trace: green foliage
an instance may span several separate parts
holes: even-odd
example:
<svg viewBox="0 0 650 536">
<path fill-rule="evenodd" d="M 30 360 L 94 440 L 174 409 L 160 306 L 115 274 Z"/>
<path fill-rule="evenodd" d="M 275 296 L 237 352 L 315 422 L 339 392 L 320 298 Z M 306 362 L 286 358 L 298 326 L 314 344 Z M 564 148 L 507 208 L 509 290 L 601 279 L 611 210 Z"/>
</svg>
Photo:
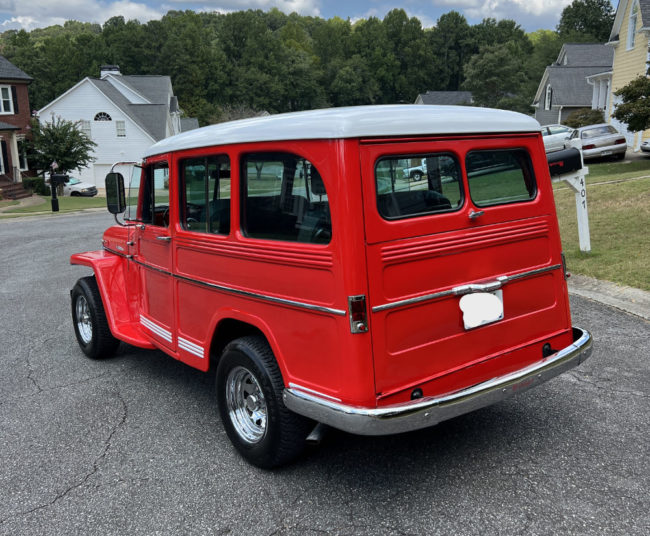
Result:
<svg viewBox="0 0 650 536">
<path fill-rule="evenodd" d="M 50 196 L 50 188 L 46 185 L 43 177 L 23 177 L 22 182 L 24 189 L 31 189 L 35 194 L 40 195 Z"/>
<path fill-rule="evenodd" d="M 101 64 L 118 64 L 122 73 L 169 75 L 185 116 L 197 117 L 202 125 L 230 115 L 225 110 L 238 108 L 273 113 L 329 106 L 414 102 L 418 94 L 431 90 L 458 90 L 464 87 L 477 91 L 480 105 L 500 106 L 531 113 L 530 105 L 545 67 L 554 61 L 563 42 L 591 40 L 593 24 L 586 15 L 583 26 L 572 21 L 577 7 L 606 4 L 606 0 L 576 0 L 563 14 L 561 34 L 545 29 L 527 35 L 515 21 L 488 18 L 472 27 L 462 15 L 454 10 L 441 16 L 433 28 L 424 29 L 419 20 L 400 9 L 393 9 L 382 19 L 372 17 L 356 21 L 287 15 L 276 9 L 238 11 L 224 14 L 216 12 L 170 11 L 164 17 L 143 24 L 117 15 L 101 25 L 72 21 L 31 32 L 10 30 L 0 34 L 0 53 L 35 79 L 29 88 L 31 107 L 38 110 L 86 77 L 98 77 Z M 492 65 L 502 78 L 491 76 Z M 481 76 L 488 75 L 488 84 L 481 84 Z"/>
<path fill-rule="evenodd" d="M 615 12 L 609 0 L 575 0 L 563 10 L 557 29 L 561 37 L 566 38 L 565 42 L 604 42 L 608 41 L 614 20 Z"/>
<path fill-rule="evenodd" d="M 563 124 L 573 128 L 578 128 L 584 126 L 595 124 L 604 123 L 605 121 L 603 113 L 601 110 L 595 110 L 588 108 L 582 108 L 571 113 L 563 122 Z"/>
<path fill-rule="evenodd" d="M 28 142 L 28 156 L 31 168 L 49 172 L 52 163 L 56 162 L 58 166 L 56 170 L 60 174 L 85 167 L 95 160 L 92 153 L 96 144 L 87 137 L 80 129 L 78 124 L 56 117 L 50 122 L 39 123 L 37 120 L 32 123 L 32 140 Z"/>
<path fill-rule="evenodd" d="M 620 104 L 616 105 L 612 116 L 628 125 L 629 130 L 634 131 L 641 131 L 650 128 L 650 79 L 646 76 L 639 76 L 626 85 L 615 92 L 615 95 L 621 97 L 622 101 Z"/>
</svg>

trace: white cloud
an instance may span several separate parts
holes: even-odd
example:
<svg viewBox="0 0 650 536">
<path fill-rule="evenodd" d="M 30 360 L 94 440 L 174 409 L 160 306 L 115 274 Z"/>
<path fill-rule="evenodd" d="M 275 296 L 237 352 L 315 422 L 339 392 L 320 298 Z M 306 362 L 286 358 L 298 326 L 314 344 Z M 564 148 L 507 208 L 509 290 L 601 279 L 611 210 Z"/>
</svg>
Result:
<svg viewBox="0 0 650 536">
<path fill-rule="evenodd" d="M 302 15 L 319 16 L 321 0 L 197 0 L 167 0 L 173 4 L 190 4 L 195 5 L 199 3 L 202 5 L 201 11 L 212 11 L 229 12 L 248 9 L 260 9 L 266 11 L 272 8 L 277 8 L 285 13 L 295 12 Z"/>
<path fill-rule="evenodd" d="M 67 20 L 87 21 L 101 23 L 114 16 L 121 15 L 128 19 L 136 19 L 142 22 L 162 17 L 166 11 L 150 7 L 143 3 L 129 0 L 106 1 L 92 0 L 60 0 L 56 3 L 49 0 L 20 0 L 20 2 L 13 2 L 1 1 L 0 6 L 0 12 L 10 13 L 10 17 L 3 21 L 0 28 L 2 30 L 23 28 L 29 30 L 38 27 L 44 27 L 56 24 L 62 24 Z"/>
<path fill-rule="evenodd" d="M 433 0 L 434 5 L 451 9 L 462 10 L 468 17 L 475 18 L 485 18 L 490 17 L 499 19 L 504 18 L 515 18 L 517 14 L 523 14 L 548 17 L 559 17 L 563 9 L 573 1 L 571 0 Z"/>
</svg>

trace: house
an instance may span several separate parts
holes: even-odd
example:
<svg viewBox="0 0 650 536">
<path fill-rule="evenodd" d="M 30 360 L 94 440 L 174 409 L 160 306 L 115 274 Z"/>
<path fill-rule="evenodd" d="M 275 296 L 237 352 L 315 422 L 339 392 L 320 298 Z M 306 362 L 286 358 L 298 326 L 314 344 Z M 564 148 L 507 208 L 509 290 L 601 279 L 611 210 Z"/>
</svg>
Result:
<svg viewBox="0 0 650 536">
<path fill-rule="evenodd" d="M 428 91 L 423 94 L 419 94 L 415 101 L 415 104 L 440 105 L 469 105 L 473 104 L 473 97 L 471 92 L 467 91 Z"/>
<path fill-rule="evenodd" d="M 608 104 L 606 119 L 625 135 L 629 146 L 639 151 L 641 141 L 650 138 L 650 130 L 637 133 L 628 131 L 626 125 L 616 120 L 611 115 L 617 103 L 621 102 L 620 97 L 615 96 L 614 92 L 626 85 L 635 78 L 646 74 L 650 60 L 649 48 L 650 44 L 650 0 L 619 0 L 614 22 L 607 46 L 613 50 L 613 63 L 610 87 L 607 97 Z"/>
<path fill-rule="evenodd" d="M 27 171 L 28 167 L 24 145 L 25 137 L 29 135 L 31 114 L 28 93 L 28 85 L 32 82 L 32 78 L 5 58 L 0 55 L 0 182 L 4 185 L 11 183 L 19 183 L 21 179 L 21 172 Z"/>
<path fill-rule="evenodd" d="M 149 75 L 122 75 L 117 65 L 106 65 L 101 68 L 100 78 L 87 77 L 38 111 L 40 121 L 48 121 L 57 116 L 69 121 L 78 122 L 81 128 L 97 145 L 94 151 L 95 162 L 78 174 L 78 178 L 104 188 L 104 178 L 114 163 L 139 161 L 147 148 L 163 138 L 198 127 L 197 119 L 181 120 L 181 113 L 169 76 Z"/>
<path fill-rule="evenodd" d="M 535 109 L 535 118 L 543 125 L 561 123 L 574 111 L 583 108 L 591 108 L 593 103 L 594 90 L 586 78 L 596 75 L 603 76 L 612 70 L 613 53 L 612 49 L 603 44 L 564 44 L 561 49 L 556 62 L 546 68 L 539 85 L 532 105 Z M 606 99 L 601 95 L 597 104 L 605 105 Z M 599 80 L 599 89 L 603 86 Z M 605 86 L 605 95 L 607 90 Z"/>
</svg>

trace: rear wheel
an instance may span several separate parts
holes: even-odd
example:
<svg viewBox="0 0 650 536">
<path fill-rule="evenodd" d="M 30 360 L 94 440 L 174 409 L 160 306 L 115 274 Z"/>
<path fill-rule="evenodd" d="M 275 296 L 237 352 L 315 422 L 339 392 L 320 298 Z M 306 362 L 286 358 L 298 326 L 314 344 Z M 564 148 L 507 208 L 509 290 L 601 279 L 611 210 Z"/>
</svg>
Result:
<svg viewBox="0 0 650 536">
<path fill-rule="evenodd" d="M 414 171 L 413 173 L 412 171 L 411 177 L 413 181 L 419 181 L 421 180 L 423 175 L 422 172 L 418 171 Z"/>
<path fill-rule="evenodd" d="M 231 442 L 243 457 L 252 464 L 262 468 L 273 468 L 289 462 L 300 454 L 304 447 L 306 437 L 309 431 L 310 421 L 288 410 L 284 405 L 282 398 L 284 383 L 274 355 L 266 340 L 260 336 L 246 336 L 232 342 L 226 346 L 217 368 L 216 381 L 218 405 L 222 422 Z"/>
<path fill-rule="evenodd" d="M 113 336 L 109 327 L 100 293 L 94 276 L 89 276 L 78 280 L 71 292 L 71 303 L 73 324 L 78 343 L 84 353 L 90 358 L 99 359 L 110 357 L 115 353 L 120 341 Z"/>
</svg>

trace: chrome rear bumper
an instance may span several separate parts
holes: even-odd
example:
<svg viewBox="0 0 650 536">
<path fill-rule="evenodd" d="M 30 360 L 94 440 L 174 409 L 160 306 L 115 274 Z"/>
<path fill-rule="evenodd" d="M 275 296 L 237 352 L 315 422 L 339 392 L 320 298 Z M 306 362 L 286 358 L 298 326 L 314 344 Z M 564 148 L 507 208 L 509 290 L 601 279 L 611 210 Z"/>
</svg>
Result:
<svg viewBox="0 0 650 536">
<path fill-rule="evenodd" d="M 428 427 L 443 421 L 498 402 L 514 394 L 536 386 L 580 364 L 590 356 L 592 351 L 592 337 L 588 331 L 573 327 L 574 342 L 565 348 L 535 363 L 517 371 L 495 378 L 465 389 L 440 396 L 423 398 L 390 406 L 377 408 L 368 408 L 345 405 L 302 390 L 295 386 L 284 389 L 283 397 L 286 407 L 294 412 L 339 429 L 352 433 L 363 435 L 380 435 L 400 433 Z"/>
</svg>

